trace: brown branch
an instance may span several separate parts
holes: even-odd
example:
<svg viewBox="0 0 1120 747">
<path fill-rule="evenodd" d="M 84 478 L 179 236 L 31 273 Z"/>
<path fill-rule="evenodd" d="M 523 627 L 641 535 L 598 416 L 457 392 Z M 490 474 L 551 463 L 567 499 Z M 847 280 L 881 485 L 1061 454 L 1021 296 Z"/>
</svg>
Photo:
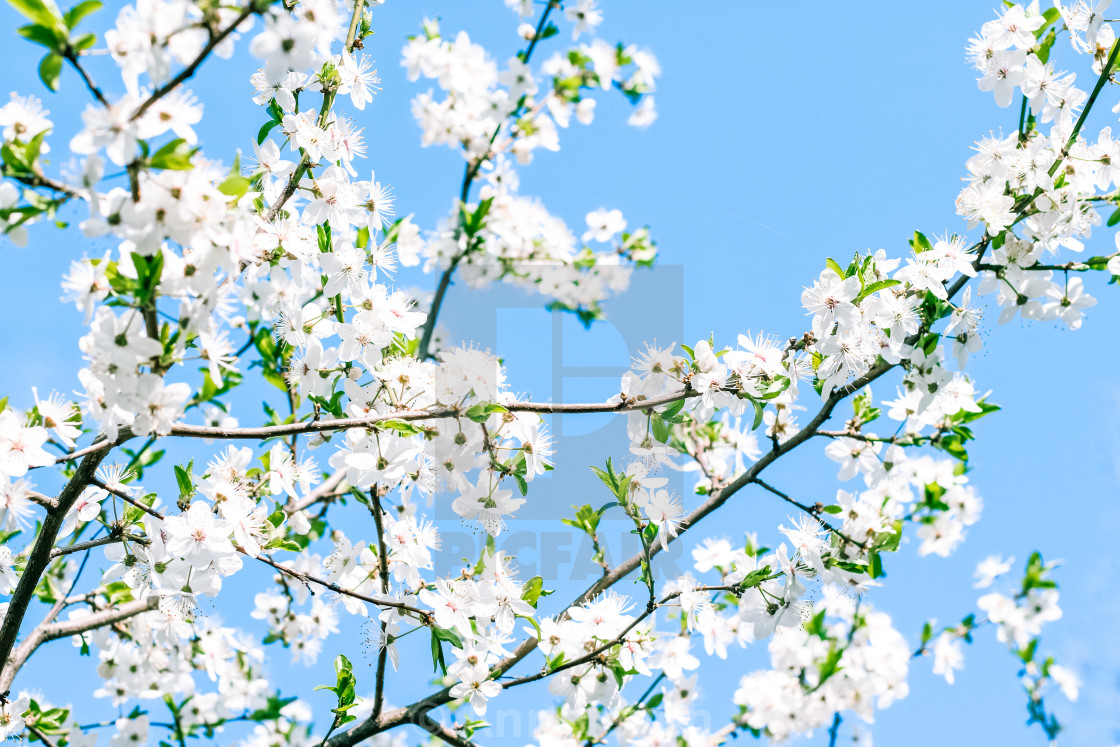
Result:
<svg viewBox="0 0 1120 747">
<path fill-rule="evenodd" d="M 134 437 L 130 428 L 120 428 L 117 439 L 111 441 L 100 436 L 89 446 L 66 453 L 55 458 L 55 465 L 60 464 L 101 452 L 122 444 Z M 33 466 L 28 469 L 39 469 L 39 466 Z"/>
<path fill-rule="evenodd" d="M 297 579 L 306 584 L 316 584 L 339 594 L 352 597 L 380 607 L 392 607 L 417 614 L 425 625 L 430 622 L 431 617 L 429 612 L 401 603 L 377 599 L 340 587 L 336 584 L 284 566 L 261 554 L 252 557 L 242 546 L 235 545 L 235 549 L 240 553 L 272 567 L 284 574 Z M 165 520 L 167 516 L 142 504 L 126 492 L 109 486 L 95 478 L 93 483 L 158 519 Z M 130 535 L 129 538 L 144 543 L 143 538 Z M 95 540 L 99 544 L 107 544 L 107 541 Z M 67 550 L 72 552 L 77 550 Z"/>
<path fill-rule="evenodd" d="M 73 476 L 59 494 L 56 506 L 48 511 L 44 519 L 19 581 L 11 596 L 3 624 L 0 628 L 0 662 L 4 662 L 3 677 L 8 677 L 8 664 L 20 628 L 40 579 L 51 561 L 53 548 L 67 513 L 93 479 L 95 471 L 109 451 L 103 450 L 86 456 L 78 466 Z M 0 685 L 0 691 L 7 688 Z"/>
<path fill-rule="evenodd" d="M 62 199 L 82 197 L 82 193 L 66 184 L 48 177 L 41 173 L 7 174 L 8 177 L 26 186 L 34 188 L 44 188 L 52 190 L 67 196 Z"/>
<path fill-rule="evenodd" d="M 265 215 L 265 221 L 272 222 L 286 203 L 295 192 L 300 180 L 311 164 L 309 155 L 304 153 L 276 200 Z M 355 48 L 355 41 L 361 15 L 365 7 L 365 0 L 355 1 L 346 39 L 344 43 L 344 49 L 351 51 Z M 335 90 L 324 91 L 324 97 L 318 120 L 318 126 L 323 129 L 335 99 Z"/>
<path fill-rule="evenodd" d="M 285 505 L 284 510 L 290 515 L 306 509 L 321 501 L 325 501 L 340 495 L 344 495 L 347 491 L 336 493 L 336 489 L 345 481 L 346 470 L 340 470 L 326 480 L 317 488 L 310 493 L 303 499 L 290 505 Z"/>
<path fill-rule="evenodd" d="M 464 411 L 456 407 L 442 407 L 429 410 L 408 410 L 359 418 L 344 418 L 308 421 L 281 425 L 246 428 L 227 428 L 181 424 L 172 427 L 169 436 L 214 439 L 263 439 L 289 435 L 342 430 L 350 428 L 367 428 L 382 422 L 444 419 L 464 416 Z M 657 407 L 700 395 L 694 391 L 687 389 L 682 391 L 650 398 L 641 397 L 620 402 L 584 403 L 551 403 L 517 402 L 502 406 L 512 412 L 534 412 L 542 414 L 582 414 L 637 411 Z M 104 440 L 55 458 L 55 465 L 103 451 L 124 443 L 135 436 L 129 428 L 122 428 L 115 442 Z M 306 505 L 296 504 L 306 509 Z"/>
<path fill-rule="evenodd" d="M 148 544 L 149 540 L 135 535 L 129 535 L 111 534 L 100 538 L 78 543 L 63 547 L 57 547 L 52 549 L 51 554 L 52 559 L 102 546 L 119 542 L 132 541 L 144 544 Z"/>
<path fill-rule="evenodd" d="M 24 640 L 8 660 L 0 676 L 0 689 L 9 689 L 16 675 L 34 652 L 44 643 L 82 633 L 109 625 L 113 625 L 145 612 L 157 609 L 159 598 L 154 595 L 145 600 L 133 602 L 103 610 L 87 616 L 75 618 L 64 622 L 52 622 L 68 600 L 59 600 L 40 624 Z"/>
<path fill-rule="evenodd" d="M 64 51 L 63 56 L 80 76 L 89 92 L 103 107 L 107 109 L 111 106 L 101 90 L 95 83 L 82 66 L 74 49 L 67 45 Z"/>
<path fill-rule="evenodd" d="M 653 601 L 625 628 L 611 639 L 588 653 L 578 658 L 561 664 L 551 669 L 543 669 L 536 673 L 501 683 L 504 690 L 520 685 L 530 683 L 572 668 L 595 661 L 600 655 L 623 642 L 628 634 L 644 620 L 653 614 L 659 608 L 664 606 L 673 600 L 681 596 L 682 591 L 675 591 L 666 595 L 659 601 Z M 730 586 L 724 585 L 717 586 L 702 586 L 696 587 L 696 591 L 728 591 L 741 594 L 744 588 L 740 585 Z M 781 576 L 780 572 L 774 576 Z"/>
<path fill-rule="evenodd" d="M 142 503 L 126 491 L 109 485 L 96 477 L 91 483 L 117 497 L 155 518 L 162 520 L 166 519 L 165 515 L 157 511 Z"/>
<path fill-rule="evenodd" d="M 75 618 L 64 622 L 55 623 L 48 627 L 43 637 L 44 642 L 79 634 L 102 627 L 118 623 L 144 613 L 158 608 L 159 596 L 152 594 L 147 599 L 128 603 L 100 611 L 87 616 Z"/>
<path fill-rule="evenodd" d="M 57 745 L 45 734 L 32 723 L 25 723 L 25 728 L 37 739 L 42 742 L 45 747 L 57 747 Z"/>
<path fill-rule="evenodd" d="M 247 428 L 225 428 L 209 426 L 177 425 L 172 428 L 170 436 L 218 439 L 263 439 L 305 433 L 343 430 L 351 428 L 367 428 L 379 423 L 393 421 L 417 421 L 462 417 L 466 412 L 459 407 L 445 407 L 428 410 L 408 410 L 365 417 L 316 420 L 281 425 Z M 696 392 L 686 390 L 647 399 L 641 398 L 621 402 L 583 403 L 549 403 L 517 402 L 502 406 L 511 412 L 534 412 L 543 414 L 631 412 L 673 403 L 679 400 L 699 396 Z"/>
<path fill-rule="evenodd" d="M 216 33 L 210 30 L 210 37 L 207 43 L 192 62 L 167 83 L 153 91 L 131 116 L 129 121 L 135 121 L 144 115 L 149 108 L 195 74 L 203 62 L 216 47 L 251 15 L 261 13 L 264 9 L 257 0 L 252 0 L 238 15 L 232 23 Z"/>
<path fill-rule="evenodd" d="M 371 503 L 369 507 L 374 519 L 377 536 L 379 559 L 379 571 L 382 593 L 387 596 L 389 592 L 388 550 L 385 539 L 379 486 L 375 485 L 370 491 Z M 370 718 L 375 721 L 379 718 L 383 707 L 388 645 L 386 638 L 387 632 L 387 622 L 381 621 L 380 629 L 379 651 L 375 679 L 375 696 Z"/>
<path fill-rule="evenodd" d="M 425 715 L 425 716 L 416 722 L 418 726 L 444 742 L 455 747 L 482 747 L 477 743 L 459 736 L 456 732 Z"/>
<path fill-rule="evenodd" d="M 450 264 L 441 274 L 431 307 L 426 317 L 417 354 L 418 359 L 425 360 L 431 357 L 430 346 L 436 323 L 443 301 L 457 266 L 464 256 L 464 253 L 458 253 L 452 259 Z M 469 188 L 469 182 L 464 182 L 464 196 Z M 465 197 L 462 203 L 465 204 Z"/>
<path fill-rule="evenodd" d="M 422 624 L 427 625 L 431 623 L 431 613 L 404 603 L 378 599 L 339 587 L 337 584 L 312 576 L 308 574 L 282 565 L 263 555 L 258 555 L 256 559 L 283 573 L 299 580 L 307 584 L 312 583 L 324 587 L 333 592 L 351 597 L 379 607 L 394 608 L 419 616 Z"/>
<path fill-rule="evenodd" d="M 57 502 L 55 498 L 41 494 L 35 491 L 28 491 L 27 494 L 28 499 L 33 502 L 48 510 L 48 511 L 57 507 Z"/>
<path fill-rule="evenodd" d="M 828 531 L 840 537 L 845 541 L 866 550 L 866 543 L 857 541 L 837 529 L 820 517 L 823 507 L 822 503 L 811 506 L 800 502 L 758 478 L 751 481 L 756 484 L 816 519 Z"/>
</svg>

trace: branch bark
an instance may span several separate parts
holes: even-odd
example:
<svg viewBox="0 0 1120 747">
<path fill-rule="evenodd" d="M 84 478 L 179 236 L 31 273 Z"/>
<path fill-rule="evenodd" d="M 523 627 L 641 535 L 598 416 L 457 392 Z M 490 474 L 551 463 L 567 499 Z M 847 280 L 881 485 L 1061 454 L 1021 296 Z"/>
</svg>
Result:
<svg viewBox="0 0 1120 747">
<path fill-rule="evenodd" d="M 152 610 L 158 607 L 158 597 L 154 595 L 145 600 L 133 602 L 60 623 L 49 622 L 56 614 L 61 605 L 57 605 L 47 617 L 20 645 L 8 660 L 0 676 L 0 690 L 6 690 L 10 688 L 15 677 L 32 654 L 44 643 L 82 633 L 102 627 L 115 624 Z"/>
<path fill-rule="evenodd" d="M 192 62 L 167 83 L 153 91 L 148 97 L 134 112 L 130 117 L 130 121 L 135 121 L 144 115 L 150 107 L 194 75 L 205 60 L 216 47 L 251 15 L 262 12 L 263 8 L 259 8 L 257 0 L 250 0 L 249 4 L 241 11 L 233 22 L 216 33 L 212 32 L 207 43 Z"/>
<path fill-rule="evenodd" d="M 82 492 L 92 481 L 97 468 L 108 453 L 108 448 L 90 454 L 81 461 L 72 477 L 59 494 L 56 507 L 48 511 L 19 581 L 9 601 L 9 606 L 0 630 L 0 661 L 5 662 L 5 676 L 9 659 L 15 644 L 19 630 L 40 579 L 51 561 L 55 542 L 67 513 L 78 499 Z"/>
</svg>

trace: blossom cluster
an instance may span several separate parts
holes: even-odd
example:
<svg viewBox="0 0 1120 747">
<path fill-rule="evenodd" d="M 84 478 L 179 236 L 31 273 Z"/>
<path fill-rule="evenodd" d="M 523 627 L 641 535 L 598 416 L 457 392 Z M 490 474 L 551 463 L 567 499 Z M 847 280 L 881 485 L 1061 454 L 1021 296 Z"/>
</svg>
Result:
<svg viewBox="0 0 1120 747">
<path fill-rule="evenodd" d="M 968 46 L 981 86 L 1002 108 L 1021 96 L 1019 130 L 977 142 L 956 208 L 979 237 L 913 235 L 907 254 L 868 250 L 843 263 L 831 258 L 799 296 L 808 321 L 799 336 L 741 333 L 733 344 L 647 345 L 607 401 L 570 410 L 619 413 L 626 419 L 626 466 L 593 468 L 610 501 L 579 506 L 566 524 L 590 537 L 603 578 L 549 615 L 544 578 L 528 577 L 494 544 L 528 501 L 545 496 L 557 446 L 541 413 L 565 412 L 565 404 L 532 402 L 512 391 L 502 357 L 469 342 L 449 345 L 436 320 L 454 273 L 475 289 L 500 280 L 528 290 L 589 323 L 658 253 L 649 231 L 608 207 L 589 211 L 582 234 L 520 189 L 518 170 L 559 147 L 565 128 L 594 121 L 600 92 L 617 88 L 634 107 L 630 125 L 651 125 L 659 66 L 651 52 L 594 36 L 604 16 L 594 0 L 506 1 L 521 18 L 522 51 L 502 64 L 464 32 L 446 36 L 432 19 L 402 49 L 407 77 L 432 83 L 411 102 L 423 143 L 461 152 L 466 170 L 451 213 L 430 232 L 397 212 L 397 195 L 361 162 L 368 152 L 363 123 L 381 83 L 364 41 L 372 37 L 377 0 L 212 5 L 191 0 L 143 0 L 122 9 L 104 39 L 124 92 L 99 88 L 81 65 L 97 35 L 71 35 L 95 3 L 63 11 L 44 0 L 23 0 L 29 39 L 49 50 L 39 72 L 52 89 L 64 60 L 76 68 L 93 98 L 68 149 L 80 159 L 58 179 L 44 171 L 54 125 L 39 99 L 15 94 L 0 110 L 3 151 L 0 216 L 13 243 L 26 243 L 29 226 L 86 202 L 77 230 L 111 249 L 74 262 L 61 287 L 86 322 L 76 403 L 54 393 L 22 411 L 0 399 L 0 607 L 0 679 L 6 688 L 39 644 L 65 637 L 98 660 L 99 696 L 130 715 L 114 721 L 113 745 L 146 741 L 161 724 L 148 713 L 163 701 L 179 741 L 253 721 L 245 745 L 349 745 L 407 722 L 408 708 L 385 715 L 386 661 L 397 671 L 409 634 L 427 634 L 440 689 L 424 707 L 463 703 L 479 718 L 505 690 L 545 680 L 556 707 L 542 712 L 535 739 L 543 747 L 618 740 L 643 747 L 675 742 L 716 746 L 740 730 L 779 742 L 833 724 L 849 710 L 865 721 L 906 694 L 911 649 L 885 613 L 867 601 L 884 578 L 883 560 L 913 538 L 920 556 L 954 553 L 984 507 L 967 471 L 973 422 L 999 409 L 964 369 L 982 346 L 984 294 L 994 294 L 1000 324 L 1017 317 L 1079 327 L 1093 302 L 1076 272 L 1120 272 L 1120 253 L 1079 260 L 1102 206 L 1120 202 L 1111 128 L 1087 138 L 1084 116 L 1113 74 L 1118 50 L 1111 27 L 1087 6 L 1008 5 Z M 1021 660 L 1031 717 L 1057 733 L 1040 695 L 1049 681 L 1076 697 L 1076 675 L 1034 654 L 1042 624 L 1061 616 L 1050 568 L 1033 556 L 1021 592 L 983 596 L 976 616 L 921 642 L 950 683 L 972 628 L 988 623 Z M 210 54 L 228 57 L 242 35 L 259 67 L 244 90 L 268 120 L 254 131 L 252 163 L 211 161 L 197 145 L 203 106 L 184 85 Z M 295 662 L 310 663 L 335 646 L 347 616 L 365 620 L 378 657 L 371 697 L 357 698 L 349 660 L 337 657 L 334 718 L 315 722 L 301 692 L 285 698 L 266 676 L 269 646 L 288 647 Z M 770 536 L 711 537 L 692 546 L 693 570 L 663 582 L 654 557 L 742 489 L 763 490 L 792 513 Z M 766 642 L 770 667 L 745 674 L 729 696 L 738 713 L 724 728 L 701 726 L 694 712 L 702 660 Z M 845 487 L 827 501 L 782 491 L 759 476 L 775 460 L 804 443 L 818 444 Z M 0 737 L 35 729 L 75 745 L 93 741 L 67 709 L 24 694 L 0 698 Z M 261 638 L 200 613 L 244 568 L 268 565 L 269 586 L 252 597 Z M 257 447 L 222 444 L 197 472 L 193 460 L 174 466 L 176 500 L 141 487 L 166 453 L 155 444 L 178 438 L 255 440 Z M 477 561 L 448 575 L 438 565 L 441 507 L 487 540 Z M 285 398 L 260 427 L 243 429 L 230 410 L 242 381 L 256 374 Z M 1091 94 L 1049 62 L 1062 24 L 1099 79 Z M 606 511 L 630 526 L 633 556 L 612 568 L 596 533 Z M 398 285 L 397 271 L 416 267 L 441 277 L 431 302 Z M 65 485 L 56 498 L 36 492 L 31 471 L 59 465 Z M 92 590 L 74 593 L 86 567 L 69 556 L 94 551 L 102 567 Z M 561 7 L 573 44 L 539 62 L 532 53 L 558 34 Z M 35 598 L 50 609 L 42 627 L 16 637 Z M 871 384 L 901 368 L 893 399 L 874 399 Z M 690 494 L 677 495 L 666 475 L 679 470 L 695 477 Z M 823 428 L 847 398 L 852 413 L 836 431 Z M 452 727 L 458 744 L 482 723 L 469 719 Z M 518 677 L 510 670 L 532 653 L 536 670 Z M 127 462 L 102 461 L 128 442 Z M 108 162 L 128 183 L 109 187 Z M 360 713 L 367 731 L 343 729 Z M 38 522 L 40 538 L 15 541 Z M 1007 570 L 993 560 L 983 580 Z"/>
</svg>

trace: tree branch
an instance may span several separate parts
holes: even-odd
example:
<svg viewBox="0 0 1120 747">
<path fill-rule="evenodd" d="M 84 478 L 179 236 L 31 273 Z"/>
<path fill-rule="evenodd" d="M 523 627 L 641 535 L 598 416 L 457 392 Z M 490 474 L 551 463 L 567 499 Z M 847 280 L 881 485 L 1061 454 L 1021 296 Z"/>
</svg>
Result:
<svg viewBox="0 0 1120 747">
<path fill-rule="evenodd" d="M 109 608 L 93 614 L 54 624 L 48 627 L 43 637 L 44 642 L 79 634 L 129 619 L 145 612 L 152 611 L 158 608 L 159 597 L 153 594 L 144 600 L 136 601 Z"/>
<path fill-rule="evenodd" d="M 344 430 L 351 428 L 367 428 L 379 423 L 394 421 L 413 421 L 441 419 L 462 417 L 466 412 L 460 408 L 443 406 L 428 410 L 407 410 L 365 417 L 315 420 L 272 426 L 244 428 L 225 428 L 209 426 L 177 425 L 172 428 L 170 436 L 216 439 L 262 439 L 306 433 Z M 647 399 L 643 398 L 617 402 L 585 403 L 548 403 L 518 402 L 502 406 L 511 412 L 534 412 L 543 414 L 631 412 L 657 407 L 700 395 L 690 390 L 682 391 Z"/>
<path fill-rule="evenodd" d="M 153 91 L 148 97 L 134 112 L 130 117 L 130 121 L 135 121 L 144 115 L 149 108 L 195 74 L 203 62 L 216 47 L 251 15 L 263 12 L 263 8 L 258 6 L 258 0 L 250 0 L 249 4 L 241 11 L 233 22 L 216 33 L 210 30 L 210 37 L 207 43 L 192 62 L 167 83 Z M 268 3 L 263 6 L 267 7 Z"/>
<path fill-rule="evenodd" d="M 456 732 L 425 715 L 417 723 L 418 726 L 446 743 L 455 747 L 482 747 L 481 745 L 459 736 Z"/>
<path fill-rule="evenodd" d="M 4 676 L 7 676 L 8 664 L 19 630 L 40 579 L 52 559 L 52 550 L 67 513 L 93 479 L 97 468 L 108 453 L 107 449 L 87 455 L 78 466 L 73 476 L 58 495 L 56 507 L 48 511 L 19 581 L 9 600 L 9 607 L 0 630 L 0 662 L 4 662 Z"/>
<path fill-rule="evenodd" d="M 837 529 L 820 517 L 823 507 L 820 503 L 812 507 L 794 499 L 760 479 L 757 478 L 751 481 L 756 484 L 816 519 L 828 531 L 837 535 L 845 541 L 866 550 L 866 543 L 857 541 L 848 536 Z"/>
<path fill-rule="evenodd" d="M 263 555 L 258 555 L 256 559 L 287 575 L 307 583 L 312 583 L 324 587 L 333 592 L 351 597 L 379 607 L 395 608 L 419 616 L 422 624 L 427 625 L 431 623 L 431 613 L 404 603 L 378 599 L 339 587 L 338 585 L 282 565 Z"/>
<path fill-rule="evenodd" d="M 63 57 L 80 76 L 89 92 L 103 107 L 107 109 L 111 106 L 101 90 L 95 83 L 80 63 L 78 57 L 73 48 L 67 45 Z"/>
<path fill-rule="evenodd" d="M 132 602 L 100 611 L 90 615 L 56 623 L 50 622 L 61 608 L 65 600 L 60 600 L 40 625 L 35 628 L 8 659 L 0 676 L 0 689 L 7 690 L 22 667 L 34 652 L 44 643 L 82 633 L 102 627 L 118 623 L 158 607 L 159 598 L 153 594 L 145 600 Z"/>
<path fill-rule="evenodd" d="M 389 588 L 388 550 L 385 539 L 379 487 L 375 485 L 370 491 L 371 501 L 370 510 L 373 515 L 376 530 L 379 556 L 379 572 L 382 594 L 388 596 Z M 379 624 L 381 637 L 375 679 L 375 696 L 370 718 L 375 721 L 379 718 L 383 707 L 385 678 L 388 649 L 388 643 L 385 639 L 387 631 L 387 622 L 383 621 Z"/>
<path fill-rule="evenodd" d="M 100 538 L 78 543 L 63 547 L 56 547 L 52 549 L 51 554 L 52 559 L 102 546 L 119 542 L 132 541 L 144 544 L 148 544 L 149 540 L 139 536 L 127 534 L 123 535 L 119 534 L 110 534 Z"/>
<path fill-rule="evenodd" d="M 303 175 L 311 165 L 309 155 L 304 153 L 288 180 L 284 188 L 266 214 L 265 220 L 269 222 L 274 220 L 288 200 L 292 197 Z M 360 19 L 365 7 L 365 0 L 355 0 L 354 8 L 352 14 L 344 47 L 348 51 L 353 52 L 357 31 L 360 24 Z M 335 98 L 335 91 L 325 91 L 318 121 L 319 128 L 324 127 Z M 343 321 L 340 317 L 339 322 Z"/>
</svg>

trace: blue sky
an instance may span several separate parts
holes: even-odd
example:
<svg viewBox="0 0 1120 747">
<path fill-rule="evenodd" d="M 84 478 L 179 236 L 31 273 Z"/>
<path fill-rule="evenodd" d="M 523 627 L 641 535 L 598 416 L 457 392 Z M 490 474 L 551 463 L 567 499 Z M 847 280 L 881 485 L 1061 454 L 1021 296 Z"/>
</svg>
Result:
<svg viewBox="0 0 1120 747">
<path fill-rule="evenodd" d="M 646 131 L 625 127 L 627 107 L 618 96 L 602 100 L 594 125 L 563 131 L 561 154 L 542 153 L 521 174 L 521 192 L 538 195 L 578 232 L 588 210 L 620 207 L 632 225 L 648 224 L 661 247 L 661 265 L 630 297 L 607 306 L 612 319 L 585 332 L 569 318 L 556 322 L 530 298 L 500 290 L 477 299 L 454 287 L 443 317 L 456 338 L 479 338 L 505 356 L 514 389 L 539 398 L 604 399 L 617 388 L 617 373 L 643 338 L 690 343 L 709 334 L 728 342 L 749 329 L 787 337 L 806 328 L 798 295 L 831 257 L 871 248 L 902 256 L 914 229 L 930 234 L 964 229 L 952 206 L 972 143 L 989 132 L 1015 128 L 1018 110 L 998 109 L 964 62 L 964 42 L 993 14 L 987 3 L 804 3 L 794 7 L 727 2 L 684 4 L 614 0 L 599 35 L 653 49 L 664 70 L 656 92 L 660 119 Z M 914 643 L 927 616 L 950 622 L 974 609 L 971 568 L 988 553 L 1015 555 L 1017 571 L 1033 548 L 1065 563 L 1058 573 L 1066 616 L 1045 630 L 1042 645 L 1080 673 L 1085 685 L 1078 705 L 1052 700 L 1067 727 L 1065 744 L 1108 745 L 1120 741 L 1117 685 L 1120 657 L 1111 634 L 1120 605 L 1117 493 L 1120 397 L 1115 371 L 1120 359 L 1108 343 L 1120 332 L 1118 291 L 1096 276 L 1087 283 L 1099 302 L 1076 334 L 1052 324 L 1012 324 L 992 329 L 968 371 L 1004 410 L 977 424 L 971 478 L 986 502 L 984 516 L 952 559 L 918 558 L 912 543 L 887 561 L 888 583 L 870 597 Z M 445 149 L 422 149 L 407 103 L 425 85 L 408 83 L 398 63 L 401 44 L 425 15 L 439 16 L 446 34 L 464 28 L 502 61 L 516 51 L 516 17 L 497 2 L 391 1 L 374 12 L 375 35 L 366 45 L 379 66 L 384 88 L 357 121 L 366 128 L 370 165 L 397 193 L 398 209 L 429 229 L 452 205 L 462 170 L 462 158 Z M 30 388 L 74 390 L 81 315 L 58 304 L 58 279 L 72 259 L 106 249 L 78 235 L 38 228 L 28 249 L 0 245 L 0 345 L 5 361 L 0 390 L 20 406 L 30 404 Z M 989 631 L 981 631 L 954 686 L 930 674 L 928 661 L 913 662 L 910 697 L 880 714 L 873 729 L 878 744 L 1045 744 L 1041 731 L 1028 729 L 1014 661 Z M 208 62 L 191 86 L 208 107 L 198 130 L 208 156 L 231 161 L 236 148 L 248 151 L 263 115 L 250 101 L 253 61 L 241 52 L 233 60 Z M 546 516 L 592 498 L 570 492 L 596 490 L 585 465 L 626 449 L 620 422 L 601 419 L 561 425 L 573 452 L 558 456 L 558 476 L 534 485 Z M 42 96 L 56 124 L 55 153 L 63 153 L 86 98 L 75 75 L 64 71 L 60 96 L 44 92 L 35 74 L 35 48 L 11 33 L 0 50 L 9 88 Z M 73 660 L 67 643 L 41 650 L 16 686 L 42 686 L 54 700 L 72 700 L 88 722 L 114 715 L 110 705 L 90 698 L 93 663 L 84 659 L 62 683 L 54 667 Z M 768 481 L 810 502 L 833 496 L 835 468 L 812 444 L 768 471 Z M 696 537 L 757 531 L 770 539 L 786 512 L 765 494 L 749 492 L 730 504 L 717 525 L 697 527 Z M 715 725 L 731 711 L 729 695 L 742 673 L 760 665 L 765 651 L 758 646 L 708 668 L 700 685 Z M 554 525 L 528 518 L 510 527 L 529 541 L 525 562 L 560 557 L 565 540 Z M 310 674 L 286 665 L 286 652 L 271 648 L 279 681 L 328 682 L 330 647 Z M 237 598 L 267 576 L 247 574 L 218 605 L 226 621 L 241 624 L 249 608 Z M 555 601 L 572 597 L 586 569 L 557 561 Z M 392 682 L 390 698 L 399 705 L 427 690 L 423 679 L 401 673 Z M 505 704 L 522 712 L 547 706 L 547 692 L 529 686 Z M 331 641 L 356 661 L 363 661 L 360 626 Z M 234 413 L 251 424 L 260 410 L 252 396 L 235 402 Z M 101 59 L 92 67 L 103 86 L 116 92 L 111 63 Z M 1103 227 L 1088 245 L 1092 254 L 1110 253 L 1113 239 Z M 532 738 L 509 730 L 482 743 L 520 746 Z M 1113 124 L 1109 91 L 1088 126 Z M 432 288 L 432 278 L 405 273 L 400 284 Z M 442 525 L 466 546 L 476 542 L 448 519 Z M 1080 63 L 1060 41 L 1058 67 Z M 4 29 L 14 28 L 18 17 L 8 7 L 0 8 Z M 299 692 L 325 713 L 327 696 Z M 876 386 L 880 396 L 893 392 L 893 379 Z M 103 29 L 116 7 L 94 18 Z M 806 743 L 827 744 L 823 731 Z M 151 489 L 170 486 L 153 476 Z"/>
</svg>

